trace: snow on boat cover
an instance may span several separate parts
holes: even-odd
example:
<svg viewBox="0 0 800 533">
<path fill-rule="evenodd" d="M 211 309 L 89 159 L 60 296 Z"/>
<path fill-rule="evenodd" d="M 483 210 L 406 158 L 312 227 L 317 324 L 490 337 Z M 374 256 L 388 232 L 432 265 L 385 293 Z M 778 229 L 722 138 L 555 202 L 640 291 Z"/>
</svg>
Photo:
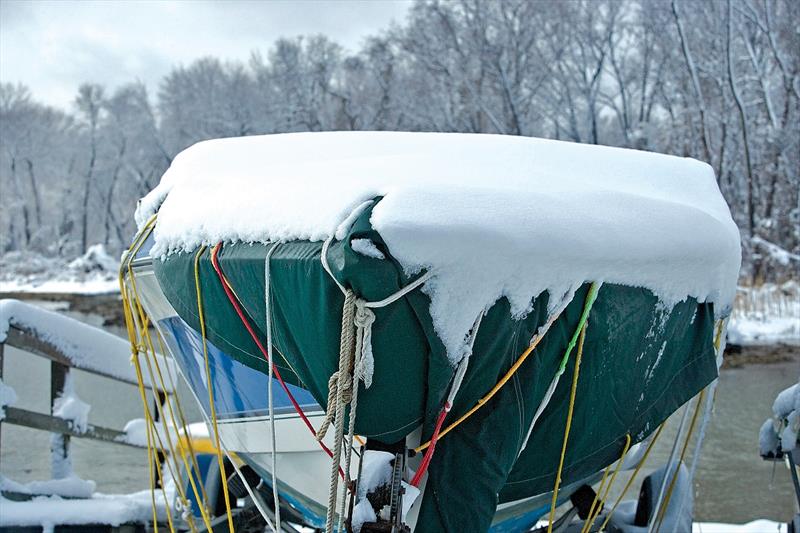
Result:
<svg viewBox="0 0 800 533">
<path fill-rule="evenodd" d="M 709 166 L 696 160 L 632 150 L 522 137 L 465 134 L 365 132 L 330 132 L 269 135 L 204 141 L 179 153 L 157 188 L 142 200 L 136 214 L 140 226 L 158 210 L 154 256 L 220 242 L 258 242 L 327 239 L 364 201 L 383 196 L 372 212 L 371 223 L 408 274 L 426 269 L 434 275 L 423 288 L 431 298 L 431 317 L 452 361 L 460 360 L 466 349 L 465 339 L 478 313 L 506 295 L 514 315 L 525 315 L 535 297 L 548 290 L 554 302 L 584 281 L 601 281 L 651 289 L 667 306 L 690 297 L 715 303 L 716 312 L 725 312 L 732 304 L 740 262 L 740 237 Z"/>
</svg>

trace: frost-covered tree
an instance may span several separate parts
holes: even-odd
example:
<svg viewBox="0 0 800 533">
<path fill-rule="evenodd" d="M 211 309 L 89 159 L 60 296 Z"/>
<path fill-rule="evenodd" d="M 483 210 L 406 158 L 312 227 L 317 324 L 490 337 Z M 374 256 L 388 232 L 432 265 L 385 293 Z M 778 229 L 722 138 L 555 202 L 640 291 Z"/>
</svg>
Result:
<svg viewBox="0 0 800 533">
<path fill-rule="evenodd" d="M 716 3 L 687 0 L 503 0 L 417 0 L 404 22 L 365 40 L 360 49 L 349 51 L 322 35 L 282 38 L 253 54 L 247 63 L 207 57 L 174 69 L 164 78 L 153 103 L 142 84 L 125 85 L 105 97 L 98 86 L 82 85 L 72 115 L 37 104 L 23 86 L 0 87 L 0 182 L 7 207 L 0 216 L 0 250 L 31 249 L 69 254 L 99 241 L 118 251 L 132 234 L 131 211 L 137 198 L 153 186 L 177 152 L 203 139 L 280 132 L 339 130 L 397 130 L 467 132 L 539 136 L 657 151 L 709 162 L 742 232 L 744 253 L 743 273 L 753 282 L 796 276 L 800 237 L 800 3 L 795 0 L 722 0 Z M 60 242 L 47 251 L 42 242 Z"/>
</svg>

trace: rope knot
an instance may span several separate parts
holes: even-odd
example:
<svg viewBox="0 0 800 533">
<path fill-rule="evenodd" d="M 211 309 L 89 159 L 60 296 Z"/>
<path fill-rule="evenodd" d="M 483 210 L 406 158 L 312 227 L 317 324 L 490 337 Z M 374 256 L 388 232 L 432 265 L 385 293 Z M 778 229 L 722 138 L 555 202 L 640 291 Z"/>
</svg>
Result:
<svg viewBox="0 0 800 533">
<path fill-rule="evenodd" d="M 372 310 L 365 306 L 365 302 L 360 300 L 356 302 L 356 311 L 354 321 L 355 326 L 359 328 L 370 328 L 375 321 L 375 315 Z"/>
<path fill-rule="evenodd" d="M 354 320 L 356 328 L 356 349 L 360 351 L 360 356 L 357 361 L 354 368 L 354 377 L 364 382 L 366 389 L 371 386 L 374 367 L 374 361 L 371 338 L 372 336 L 372 326 L 376 319 L 375 314 L 370 308 L 366 307 L 366 302 L 357 299 Z"/>
</svg>

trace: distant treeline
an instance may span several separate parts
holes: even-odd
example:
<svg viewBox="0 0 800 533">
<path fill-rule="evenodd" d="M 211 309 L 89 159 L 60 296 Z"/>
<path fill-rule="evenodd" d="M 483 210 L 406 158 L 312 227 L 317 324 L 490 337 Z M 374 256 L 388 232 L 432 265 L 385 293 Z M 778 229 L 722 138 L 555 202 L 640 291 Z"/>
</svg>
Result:
<svg viewBox="0 0 800 533">
<path fill-rule="evenodd" d="M 743 273 L 753 280 L 784 278 L 796 271 L 800 240 L 800 5 L 796 0 L 746 0 L 702 2 L 680 0 L 501 1 L 464 0 L 447 2 L 418 1 L 402 24 L 366 40 L 359 51 L 352 54 L 322 35 L 277 40 L 265 53 L 254 52 L 248 62 L 224 62 L 210 56 L 171 70 L 153 96 L 138 82 L 111 89 L 90 83 L 79 86 L 72 110 L 60 110 L 37 103 L 25 86 L 5 84 L 0 88 L 0 251 L 31 250 L 50 255 L 73 256 L 100 241 L 116 252 L 128 243 L 134 229 L 132 214 L 136 200 L 152 188 L 178 151 L 202 139 L 280 132 L 339 130 L 395 130 L 493 133 L 544 137 L 635 148 L 698 158 L 712 165 L 741 232 L 745 251 Z"/>
</svg>

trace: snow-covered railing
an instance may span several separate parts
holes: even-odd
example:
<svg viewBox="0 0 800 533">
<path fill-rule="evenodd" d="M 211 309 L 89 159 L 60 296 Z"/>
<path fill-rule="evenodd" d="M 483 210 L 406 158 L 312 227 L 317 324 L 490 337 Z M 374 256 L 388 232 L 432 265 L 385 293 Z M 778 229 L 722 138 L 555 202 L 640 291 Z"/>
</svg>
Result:
<svg viewBox="0 0 800 533">
<path fill-rule="evenodd" d="M 140 439 L 132 438 L 126 431 L 93 425 L 88 422 L 90 406 L 81 400 L 74 389 L 70 371 L 74 368 L 138 387 L 137 373 L 131 361 L 131 349 L 128 342 L 111 334 L 60 314 L 15 300 L 0 300 L 0 422 L 23 426 L 52 433 L 51 446 L 52 472 L 54 480 L 72 477 L 68 440 L 72 437 L 86 438 L 137 447 L 144 446 Z M 7 345 L 28 353 L 49 359 L 51 363 L 50 400 L 51 409 L 49 414 L 32 411 L 14 406 L 16 395 L 10 386 L 2 381 L 4 352 Z M 162 405 L 166 401 L 171 401 L 177 377 L 176 368 L 170 359 L 158 355 L 157 360 L 166 384 L 150 375 L 147 366 L 142 365 L 144 386 L 153 392 L 155 402 Z M 156 419 L 160 410 L 158 404 L 153 411 Z"/>
<path fill-rule="evenodd" d="M 50 311 L 13 299 L 2 299 L 0 303 L 0 344 L 7 343 L 64 365 L 131 384 L 138 384 L 136 372 L 131 360 L 131 349 L 128 341 L 102 330 L 58 313 Z M 155 387 L 162 392 L 171 393 L 177 375 L 175 366 L 171 359 L 159 356 L 158 362 L 163 372 L 173 376 L 172 381 L 165 375 L 165 387 Z M 160 385 L 159 379 L 151 379 L 147 368 L 143 368 L 144 385 L 151 390 L 154 383 Z"/>
</svg>

